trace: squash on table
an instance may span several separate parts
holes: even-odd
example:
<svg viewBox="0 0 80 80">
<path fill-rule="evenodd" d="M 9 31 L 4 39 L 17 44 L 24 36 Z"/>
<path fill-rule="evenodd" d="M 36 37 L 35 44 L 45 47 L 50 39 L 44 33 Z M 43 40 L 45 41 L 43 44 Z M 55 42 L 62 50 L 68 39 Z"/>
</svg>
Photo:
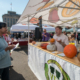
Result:
<svg viewBox="0 0 80 80">
<path fill-rule="evenodd" d="M 34 41 L 32 41 L 33 46 L 35 44 L 37 43 Z"/>
<path fill-rule="evenodd" d="M 41 46 L 42 49 L 47 49 L 47 47 L 48 43 L 42 43 Z"/>
<path fill-rule="evenodd" d="M 50 44 L 53 44 L 55 41 L 55 39 L 53 38 L 50 39 Z"/>
<path fill-rule="evenodd" d="M 80 53 L 78 53 L 77 57 L 80 62 Z"/>
<path fill-rule="evenodd" d="M 56 45 L 54 43 L 53 45 L 49 44 L 48 46 L 47 44 L 47 50 L 54 51 L 56 50 Z"/>
<path fill-rule="evenodd" d="M 64 49 L 64 53 L 67 57 L 72 58 L 76 56 L 77 52 L 77 50 L 75 46 L 71 44 L 67 45 Z"/>
</svg>

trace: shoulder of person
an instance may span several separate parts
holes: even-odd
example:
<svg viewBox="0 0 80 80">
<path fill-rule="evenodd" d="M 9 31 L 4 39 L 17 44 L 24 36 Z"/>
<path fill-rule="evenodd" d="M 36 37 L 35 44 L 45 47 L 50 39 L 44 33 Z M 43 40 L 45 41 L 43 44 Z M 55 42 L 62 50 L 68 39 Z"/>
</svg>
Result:
<svg viewBox="0 0 80 80">
<path fill-rule="evenodd" d="M 54 36 L 57 36 L 55 33 Z"/>
<path fill-rule="evenodd" d="M 46 32 L 45 35 L 49 35 L 50 34 Z"/>
<path fill-rule="evenodd" d="M 68 37 L 64 34 L 60 35 L 66 37 Z"/>
<path fill-rule="evenodd" d="M 58 35 L 54 34 L 53 38 L 58 37 L 56 36 Z"/>
<path fill-rule="evenodd" d="M 68 38 L 66 35 L 62 34 L 62 37 L 67 38 Z"/>
<path fill-rule="evenodd" d="M 41 33 L 44 34 L 44 32 Z"/>
</svg>

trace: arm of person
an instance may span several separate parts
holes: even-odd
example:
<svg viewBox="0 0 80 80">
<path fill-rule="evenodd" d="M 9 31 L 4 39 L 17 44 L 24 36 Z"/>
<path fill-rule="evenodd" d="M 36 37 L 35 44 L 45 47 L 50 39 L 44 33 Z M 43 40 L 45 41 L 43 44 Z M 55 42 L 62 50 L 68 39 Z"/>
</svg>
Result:
<svg viewBox="0 0 80 80">
<path fill-rule="evenodd" d="M 41 35 L 44 36 L 44 34 Z"/>
<path fill-rule="evenodd" d="M 6 53 L 7 51 L 12 49 L 16 46 L 14 45 L 10 45 L 6 48 L 5 49 Z"/>
<path fill-rule="evenodd" d="M 50 39 L 50 35 L 49 32 L 47 36 L 48 40 Z"/>
<path fill-rule="evenodd" d="M 64 47 L 67 45 L 63 42 L 61 42 L 61 45 Z"/>
<path fill-rule="evenodd" d="M 65 37 L 65 39 L 63 43 L 62 40 L 57 41 L 64 47 L 69 44 L 68 37 Z"/>
<path fill-rule="evenodd" d="M 7 55 L 7 51 L 12 49 L 16 46 L 13 45 L 11 46 L 9 46 L 3 50 L 0 51 L 0 60 L 6 56 Z"/>
<path fill-rule="evenodd" d="M 47 37 L 47 35 L 43 35 L 46 37 Z"/>
<path fill-rule="evenodd" d="M 11 42 L 12 41 L 10 37 L 8 35 L 8 41 Z"/>
</svg>

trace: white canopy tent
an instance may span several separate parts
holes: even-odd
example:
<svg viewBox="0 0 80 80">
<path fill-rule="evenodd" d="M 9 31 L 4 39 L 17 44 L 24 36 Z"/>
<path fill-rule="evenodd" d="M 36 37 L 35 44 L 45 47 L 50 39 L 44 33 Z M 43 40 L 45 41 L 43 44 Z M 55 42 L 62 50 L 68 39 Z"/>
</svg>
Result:
<svg viewBox="0 0 80 80">
<path fill-rule="evenodd" d="M 29 25 L 29 30 L 28 30 L 28 25 L 16 24 L 16 25 L 12 25 L 12 27 L 11 28 L 10 31 L 14 32 L 13 31 L 31 31 L 31 30 L 35 30 L 35 28 L 40 26 L 37 26 L 32 24 Z M 51 27 L 47 25 L 47 26 L 44 25 L 43 27 L 43 29 L 46 29 L 48 32 L 54 32 L 55 31 L 55 28 L 54 27 Z M 47 26 L 48 26 L 48 27 Z"/>
<path fill-rule="evenodd" d="M 77 32 L 80 33 L 80 29 L 78 29 Z"/>
</svg>

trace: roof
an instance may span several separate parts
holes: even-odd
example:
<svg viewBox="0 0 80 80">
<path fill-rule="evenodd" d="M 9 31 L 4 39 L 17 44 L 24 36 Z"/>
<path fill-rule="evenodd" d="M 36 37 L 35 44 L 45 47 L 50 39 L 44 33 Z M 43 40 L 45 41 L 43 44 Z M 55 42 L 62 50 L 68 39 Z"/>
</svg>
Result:
<svg viewBox="0 0 80 80">
<path fill-rule="evenodd" d="M 4 14 L 3 16 L 20 16 L 18 17 L 22 16 L 20 14 L 16 14 L 16 12 L 12 11 L 8 11 L 8 14 Z"/>
</svg>

